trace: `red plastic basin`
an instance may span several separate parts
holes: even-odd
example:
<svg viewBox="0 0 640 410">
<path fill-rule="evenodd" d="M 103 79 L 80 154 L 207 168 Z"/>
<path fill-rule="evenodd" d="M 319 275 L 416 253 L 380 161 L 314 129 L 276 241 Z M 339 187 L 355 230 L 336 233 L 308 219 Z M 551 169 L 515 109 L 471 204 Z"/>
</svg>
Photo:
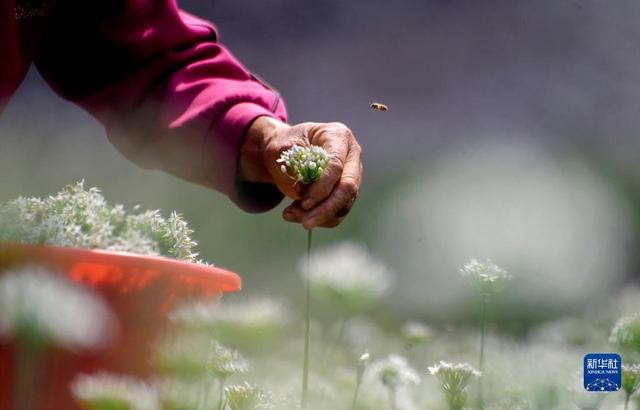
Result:
<svg viewBox="0 0 640 410">
<path fill-rule="evenodd" d="M 165 258 L 133 254 L 75 248 L 27 245 L 0 241 L 0 275 L 8 268 L 35 264 L 49 267 L 76 282 L 87 286 L 103 297 L 118 319 L 119 331 L 113 342 L 105 349 L 95 352 L 69 352 L 53 347 L 47 350 L 41 363 L 42 381 L 33 393 L 39 409 L 78 409 L 70 394 L 69 385 L 76 373 L 103 370 L 132 375 L 144 376 L 150 374 L 149 356 L 151 345 L 167 324 L 167 314 L 175 302 L 186 297 L 217 298 L 224 293 L 238 291 L 241 287 L 241 278 L 235 273 L 219 268 Z M 11 409 L 14 384 L 14 344 L 9 340 L 0 340 L 0 409 Z"/>
</svg>

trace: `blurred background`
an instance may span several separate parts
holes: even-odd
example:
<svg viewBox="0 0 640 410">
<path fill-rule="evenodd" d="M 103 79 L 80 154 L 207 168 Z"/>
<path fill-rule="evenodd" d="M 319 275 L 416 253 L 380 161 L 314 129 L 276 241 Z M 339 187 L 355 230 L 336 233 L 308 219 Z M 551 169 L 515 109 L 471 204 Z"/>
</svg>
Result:
<svg viewBox="0 0 640 410">
<path fill-rule="evenodd" d="M 217 24 L 223 42 L 251 69 L 284 94 L 292 121 L 342 121 L 352 128 L 364 146 L 366 172 L 361 196 L 351 216 L 337 229 L 316 231 L 317 247 L 347 238 L 365 242 L 396 274 L 396 285 L 379 313 L 392 318 L 398 316 L 435 321 L 466 321 L 476 305 L 457 271 L 468 259 L 489 257 L 516 277 L 497 314 L 515 326 L 581 311 L 587 305 L 640 278 L 640 91 L 638 46 L 640 3 L 630 0 L 408 0 L 400 2 L 372 0 L 298 2 L 294 1 L 182 0 L 182 7 Z M 280 218 L 282 207 L 263 215 L 246 215 L 221 195 L 161 173 L 142 170 L 128 162 L 108 142 L 100 125 L 84 111 L 56 97 L 33 68 L 0 119 L 0 202 L 22 195 L 45 196 L 67 184 L 84 178 L 86 185 L 100 187 L 109 201 L 183 213 L 192 225 L 203 258 L 242 274 L 245 293 L 297 297 L 302 289 L 297 263 L 305 248 L 306 233 Z M 389 105 L 388 113 L 373 112 L 368 107 L 373 100 Z"/>
</svg>

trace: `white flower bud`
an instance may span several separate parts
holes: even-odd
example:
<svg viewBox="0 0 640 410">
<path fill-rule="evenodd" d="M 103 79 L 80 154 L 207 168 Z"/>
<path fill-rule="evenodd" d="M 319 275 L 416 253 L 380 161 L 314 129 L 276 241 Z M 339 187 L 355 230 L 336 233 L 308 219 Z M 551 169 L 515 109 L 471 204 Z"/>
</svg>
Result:
<svg viewBox="0 0 640 410">
<path fill-rule="evenodd" d="M 291 178 L 296 180 L 305 184 L 310 184 L 318 180 L 326 170 L 328 166 L 330 158 L 329 154 L 320 146 L 303 147 L 296 145 L 290 149 L 282 152 L 280 158 L 276 161 L 279 163 L 286 163 L 287 167 L 291 168 L 294 172 Z"/>
</svg>

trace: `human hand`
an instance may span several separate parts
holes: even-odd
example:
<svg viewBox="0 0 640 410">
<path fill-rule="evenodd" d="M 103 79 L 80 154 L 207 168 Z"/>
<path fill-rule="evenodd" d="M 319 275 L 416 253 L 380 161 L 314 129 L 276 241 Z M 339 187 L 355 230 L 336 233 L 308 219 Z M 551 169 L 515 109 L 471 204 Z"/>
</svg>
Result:
<svg viewBox="0 0 640 410">
<path fill-rule="evenodd" d="M 262 116 L 255 120 L 247 133 L 240 155 L 240 177 L 244 180 L 250 182 L 272 183 L 287 197 L 294 199 L 293 203 L 284 210 L 283 218 L 290 222 L 300 223 L 307 229 L 318 227 L 334 227 L 341 223 L 351 209 L 359 192 L 362 176 L 361 148 L 351 131 L 342 123 L 303 123 L 295 125 L 289 125 L 271 117 Z M 283 151 L 295 145 L 303 146 L 318 145 L 325 149 L 332 157 L 327 170 L 317 182 L 307 186 L 296 182 L 282 172 L 277 161 Z"/>
</svg>

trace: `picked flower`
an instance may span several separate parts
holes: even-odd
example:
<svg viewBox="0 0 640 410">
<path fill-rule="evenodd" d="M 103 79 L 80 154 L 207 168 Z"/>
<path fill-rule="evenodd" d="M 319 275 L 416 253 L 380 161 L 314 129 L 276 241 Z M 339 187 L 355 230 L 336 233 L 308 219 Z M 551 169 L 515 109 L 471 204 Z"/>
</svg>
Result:
<svg viewBox="0 0 640 410">
<path fill-rule="evenodd" d="M 467 399 L 467 394 L 466 389 L 473 377 L 481 377 L 481 372 L 476 370 L 467 363 L 454 364 L 441 361 L 438 364 L 428 367 L 430 374 L 436 376 L 440 382 L 441 386 L 446 398 L 448 404 L 451 410 L 461 410 L 466 407 Z"/>
<path fill-rule="evenodd" d="M 309 277 L 311 294 L 316 299 L 346 315 L 351 316 L 367 310 L 374 306 L 385 294 L 391 285 L 391 275 L 389 269 L 379 260 L 372 255 L 363 244 L 347 241 L 316 251 L 311 259 Z M 306 261 L 300 260 L 300 269 L 303 273 Z"/>
<path fill-rule="evenodd" d="M 640 314 L 635 314 L 637 315 L 627 316 L 622 318 L 617 321 L 612 330 L 609 340 L 610 343 L 618 347 L 635 350 L 636 352 L 640 352 Z"/>
<path fill-rule="evenodd" d="M 309 147 L 304 147 L 295 145 L 291 148 L 283 152 L 277 162 L 281 164 L 281 171 L 291 178 L 304 184 L 310 184 L 319 180 L 328 167 L 330 160 L 330 155 L 322 147 L 313 145 Z M 293 175 L 290 174 L 290 170 L 293 171 Z"/>
<path fill-rule="evenodd" d="M 210 349 L 208 361 L 208 370 L 209 374 L 218 379 L 223 380 L 233 375 L 238 375 L 247 373 L 249 370 L 249 361 L 241 355 L 238 351 L 228 348 L 215 341 L 213 341 Z"/>
<path fill-rule="evenodd" d="M 99 373 L 92 375 L 81 374 L 75 378 L 71 385 L 71 390 L 74 397 L 83 407 L 94 410 L 160 410 L 160 405 L 157 391 L 143 382 L 127 376 L 119 376 L 107 373 Z"/>
<path fill-rule="evenodd" d="M 502 291 L 506 285 L 507 281 L 511 280 L 512 276 L 508 272 L 492 262 L 491 259 L 487 259 L 483 262 L 479 262 L 478 260 L 472 259 L 459 270 L 463 277 L 470 279 L 479 289 L 483 295 L 488 296 Z"/>
<path fill-rule="evenodd" d="M 62 276 L 43 267 L 33 266 L 6 271 L 0 277 L 0 335 L 19 339 L 21 343 L 28 343 L 32 346 L 39 346 L 46 343 L 50 343 L 69 349 L 100 348 L 111 340 L 116 319 L 101 298 L 86 288 L 76 284 Z"/>
</svg>

